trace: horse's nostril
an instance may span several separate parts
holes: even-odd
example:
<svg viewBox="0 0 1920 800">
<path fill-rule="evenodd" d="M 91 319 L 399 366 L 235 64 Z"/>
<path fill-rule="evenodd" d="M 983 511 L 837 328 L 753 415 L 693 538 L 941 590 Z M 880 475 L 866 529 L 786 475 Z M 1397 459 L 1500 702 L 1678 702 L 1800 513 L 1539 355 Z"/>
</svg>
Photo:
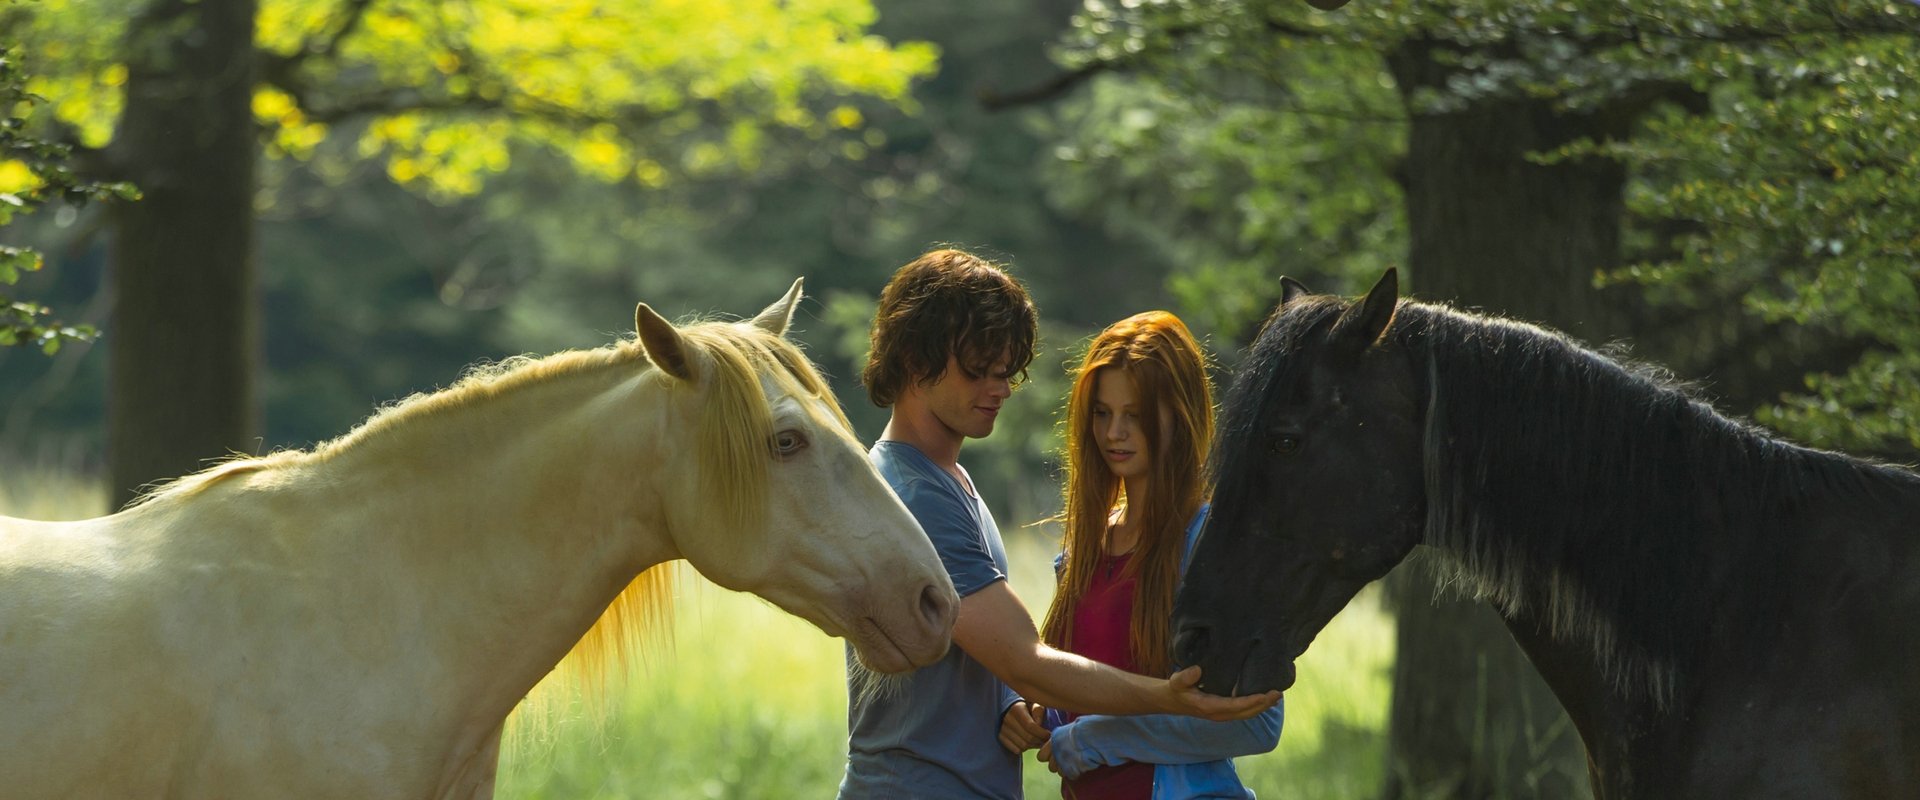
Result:
<svg viewBox="0 0 1920 800">
<path fill-rule="evenodd" d="M 952 623 L 951 604 L 946 594 L 933 584 L 927 584 L 920 594 L 920 610 L 926 622 L 933 627 L 945 627 Z"/>
<path fill-rule="evenodd" d="M 1175 638 L 1173 655 L 1179 664 L 1190 666 L 1197 663 L 1205 653 L 1210 643 L 1210 634 L 1207 625 L 1190 624 L 1181 627 Z"/>
</svg>

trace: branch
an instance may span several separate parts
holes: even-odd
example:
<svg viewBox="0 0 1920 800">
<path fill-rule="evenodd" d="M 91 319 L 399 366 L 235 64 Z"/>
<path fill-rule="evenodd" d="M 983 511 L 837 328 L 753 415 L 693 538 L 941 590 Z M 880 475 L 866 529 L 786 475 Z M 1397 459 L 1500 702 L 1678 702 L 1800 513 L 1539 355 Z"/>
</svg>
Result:
<svg viewBox="0 0 1920 800">
<path fill-rule="evenodd" d="M 977 93 L 978 101 L 984 110 L 994 112 L 1020 106 L 1048 102 L 1067 93 L 1098 74 L 1110 71 L 1123 71 L 1132 68 L 1147 55 L 1145 50 L 1121 58 L 1096 60 L 1074 70 L 1058 74 L 1040 84 L 1024 89 L 1003 93 L 988 88 Z M 1323 36 L 1322 32 L 1300 27 L 1285 21 L 1269 17 L 1261 21 L 1264 30 L 1272 34 L 1296 38 L 1318 38 Z M 1164 33 L 1169 44 L 1175 44 L 1194 34 L 1203 32 L 1205 25 L 1189 24 L 1167 29 Z"/>
<path fill-rule="evenodd" d="M 489 99 L 473 95 L 451 96 L 430 98 L 411 88 L 399 87 L 346 99 L 334 104 L 313 104 L 302 100 L 300 104 L 306 117 L 313 122 L 330 125 L 365 116 L 378 116 L 412 111 L 445 112 L 469 111 L 474 112 L 506 111 L 511 106 L 502 99 Z"/>
<path fill-rule="evenodd" d="M 289 55 L 261 53 L 261 82 L 287 93 L 310 121 L 331 125 L 358 118 L 412 112 L 442 112 L 503 113 L 581 127 L 606 123 L 635 129 L 659 122 L 663 116 L 637 107 L 600 114 L 586 113 L 508 91 L 511 82 L 489 74 L 481 59 L 450 38 L 441 38 L 437 44 L 458 56 L 459 72 L 473 86 L 496 86 L 502 88 L 494 98 L 471 91 L 457 95 L 431 96 L 416 86 L 377 86 L 348 96 L 332 97 L 306 82 L 298 69 L 310 59 L 334 57 L 343 41 L 359 28 L 374 0 L 346 0 L 334 29 Z"/>
<path fill-rule="evenodd" d="M 260 82 L 284 91 L 303 112 L 309 112 L 313 104 L 307 83 L 300 77 L 301 68 L 313 60 L 332 58 L 337 55 L 344 40 L 359 28 L 374 0 L 345 0 L 341 13 L 331 31 L 309 40 L 291 53 L 285 54 L 262 50 L 255 54 Z"/>
<path fill-rule="evenodd" d="M 1096 61 L 1078 69 L 1058 74 L 1041 84 L 1024 89 L 1002 93 L 988 88 L 978 92 L 978 102 L 985 111 L 996 112 L 1010 108 L 1047 102 L 1066 94 L 1084 82 L 1103 72 L 1120 69 L 1118 61 Z"/>
<path fill-rule="evenodd" d="M 307 51 L 318 56 L 329 56 L 338 51 L 340 45 L 346 37 L 355 32 L 365 19 L 367 9 L 372 5 L 373 0 L 348 0 L 345 10 L 345 17 L 325 42 L 318 47 L 308 46 Z"/>
<path fill-rule="evenodd" d="M 1631 22 L 1616 32 L 1586 38 L 1586 44 L 1602 47 L 1634 44 L 1653 38 L 1681 40 L 1707 44 L 1749 44 L 1826 35 L 1844 36 L 1885 35 L 1920 36 L 1920 25 L 1896 15 L 1875 15 L 1863 18 L 1849 18 L 1830 15 L 1831 27 L 1803 29 L 1781 29 L 1734 27 L 1707 32 L 1682 31 L 1674 28 L 1663 19 L 1649 18 L 1659 24 L 1648 26 Z M 978 94 L 980 105 L 989 112 L 1020 106 L 1047 102 L 1067 93 L 1101 72 L 1131 70 L 1141 59 L 1141 53 L 1122 58 L 1095 61 L 1072 71 L 1061 73 L 1033 87 L 1004 93 L 985 89 Z M 1299 39 L 1324 38 L 1325 32 L 1304 28 L 1280 19 L 1262 19 L 1262 29 L 1273 35 Z M 1166 30 L 1168 41 L 1176 43 L 1202 30 L 1199 25 L 1188 25 Z M 1512 34 L 1530 33 L 1554 36 L 1564 35 L 1560 31 L 1516 30 Z"/>
<path fill-rule="evenodd" d="M 574 127 L 586 127 L 605 123 L 615 125 L 629 131 L 660 122 L 665 117 L 638 107 L 630 107 L 603 114 L 584 112 L 525 97 L 505 96 L 488 98 L 470 94 L 457 96 L 429 97 L 412 88 L 400 87 L 348 99 L 336 104 L 303 107 L 309 120 L 330 125 L 357 118 L 411 112 L 443 112 L 506 113 L 514 116 L 539 119 Z"/>
</svg>

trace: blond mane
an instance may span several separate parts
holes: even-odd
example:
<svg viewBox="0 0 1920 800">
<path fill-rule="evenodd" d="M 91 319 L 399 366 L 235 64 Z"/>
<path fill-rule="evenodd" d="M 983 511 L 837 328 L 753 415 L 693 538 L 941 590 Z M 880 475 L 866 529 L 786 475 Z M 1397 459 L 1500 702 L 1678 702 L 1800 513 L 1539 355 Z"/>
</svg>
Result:
<svg viewBox="0 0 1920 800">
<path fill-rule="evenodd" d="M 289 449 L 258 456 L 237 453 L 198 472 L 152 485 L 129 504 L 129 508 L 193 497 L 230 478 L 272 470 L 325 463 L 382 434 L 424 418 L 475 405 L 507 392 L 565 375 L 647 360 L 643 349 L 630 338 L 602 348 L 561 352 L 542 357 L 521 354 L 495 362 L 484 362 L 469 366 L 451 386 L 432 392 L 418 392 L 384 406 L 343 435 L 315 445 L 311 450 Z"/>
</svg>

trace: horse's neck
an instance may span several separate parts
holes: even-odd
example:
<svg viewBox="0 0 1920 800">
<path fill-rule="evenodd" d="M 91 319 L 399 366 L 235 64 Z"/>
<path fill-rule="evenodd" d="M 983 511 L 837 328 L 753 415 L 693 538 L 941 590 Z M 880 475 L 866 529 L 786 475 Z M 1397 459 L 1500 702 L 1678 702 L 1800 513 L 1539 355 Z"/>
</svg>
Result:
<svg viewBox="0 0 1920 800">
<path fill-rule="evenodd" d="M 641 506 L 656 454 L 661 416 L 655 398 L 638 371 L 606 369 L 559 377 L 396 424 L 332 458 L 305 466 L 305 481 L 319 494 L 353 502 L 356 514 L 375 521 L 408 520 L 413 524 L 399 534 L 442 551 L 476 548 L 531 546 L 548 553 L 559 541 L 609 539 L 609 526 L 656 510 Z"/>
<path fill-rule="evenodd" d="M 1704 440 L 1696 458 L 1679 460 L 1690 465 L 1737 456 L 1767 467 L 1690 475 L 1701 515 L 1674 535 L 1701 535 L 1708 562 L 1692 577 L 1712 590 L 1693 597 L 1700 607 L 1672 612 L 1697 623 L 1683 638 L 1699 647 L 1663 653 L 1649 641 L 1623 638 L 1597 649 L 1591 638 L 1600 629 L 1626 638 L 1629 629 L 1599 622 L 1555 634 L 1541 615 L 1548 593 L 1533 585 L 1516 613 L 1501 612 L 1515 638 L 1562 703 L 1588 747 L 1597 787 L 1603 797 L 1636 797 L 1666 778 L 1691 743 L 1682 741 L 1695 727 L 1699 692 L 1721 689 L 1705 676 L 1727 676 L 1729 669 L 1759 670 L 1778 650 L 1791 654 L 1804 649 L 1805 642 L 1781 644 L 1765 637 L 1777 630 L 1818 631 L 1832 624 L 1838 607 L 1828 605 L 1852 593 L 1883 599 L 1896 594 L 1885 587 L 1910 582 L 1916 575 L 1887 565 L 1913 563 L 1920 544 L 1904 520 L 1920 519 L 1920 479 L 1912 474 L 1766 439 L 1753 432 L 1728 428 L 1724 437 Z M 1565 562 L 1560 568 L 1578 584 L 1581 572 L 1595 563 Z M 1598 605 L 1588 610 L 1600 620 L 1626 612 Z M 1687 474 L 1667 474 L 1664 480 L 1689 483 Z M 1643 580 L 1643 591 L 1659 589 Z"/>
<path fill-rule="evenodd" d="M 434 657 L 409 656 L 394 679 L 433 687 L 421 701 L 451 706 L 495 723 L 558 661 L 627 582 L 646 567 L 673 557 L 647 465 L 657 460 L 659 412 L 642 396 L 655 393 L 635 371 L 601 370 L 559 378 L 396 424 L 323 461 L 300 466 L 301 473 L 273 491 L 278 525 L 305 528 L 299 533 L 312 552 L 341 554 L 348 562 L 329 565 L 341 571 L 343 585 L 357 572 L 377 571 L 385 578 L 374 595 L 339 597 L 346 617 L 418 619 L 417 638 Z"/>
</svg>

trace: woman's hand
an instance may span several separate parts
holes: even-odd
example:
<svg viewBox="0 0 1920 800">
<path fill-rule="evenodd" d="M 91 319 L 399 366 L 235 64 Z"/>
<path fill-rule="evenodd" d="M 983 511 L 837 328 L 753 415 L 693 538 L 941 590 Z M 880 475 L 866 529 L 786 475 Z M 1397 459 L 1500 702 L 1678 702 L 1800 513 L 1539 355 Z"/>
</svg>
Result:
<svg viewBox="0 0 1920 800">
<path fill-rule="evenodd" d="M 998 738 L 1002 746 L 1010 752 L 1017 754 L 1047 744 L 1051 733 L 1042 724 L 1045 717 L 1045 707 L 1022 700 L 1014 703 L 1003 716 L 1002 724 Z"/>
</svg>

